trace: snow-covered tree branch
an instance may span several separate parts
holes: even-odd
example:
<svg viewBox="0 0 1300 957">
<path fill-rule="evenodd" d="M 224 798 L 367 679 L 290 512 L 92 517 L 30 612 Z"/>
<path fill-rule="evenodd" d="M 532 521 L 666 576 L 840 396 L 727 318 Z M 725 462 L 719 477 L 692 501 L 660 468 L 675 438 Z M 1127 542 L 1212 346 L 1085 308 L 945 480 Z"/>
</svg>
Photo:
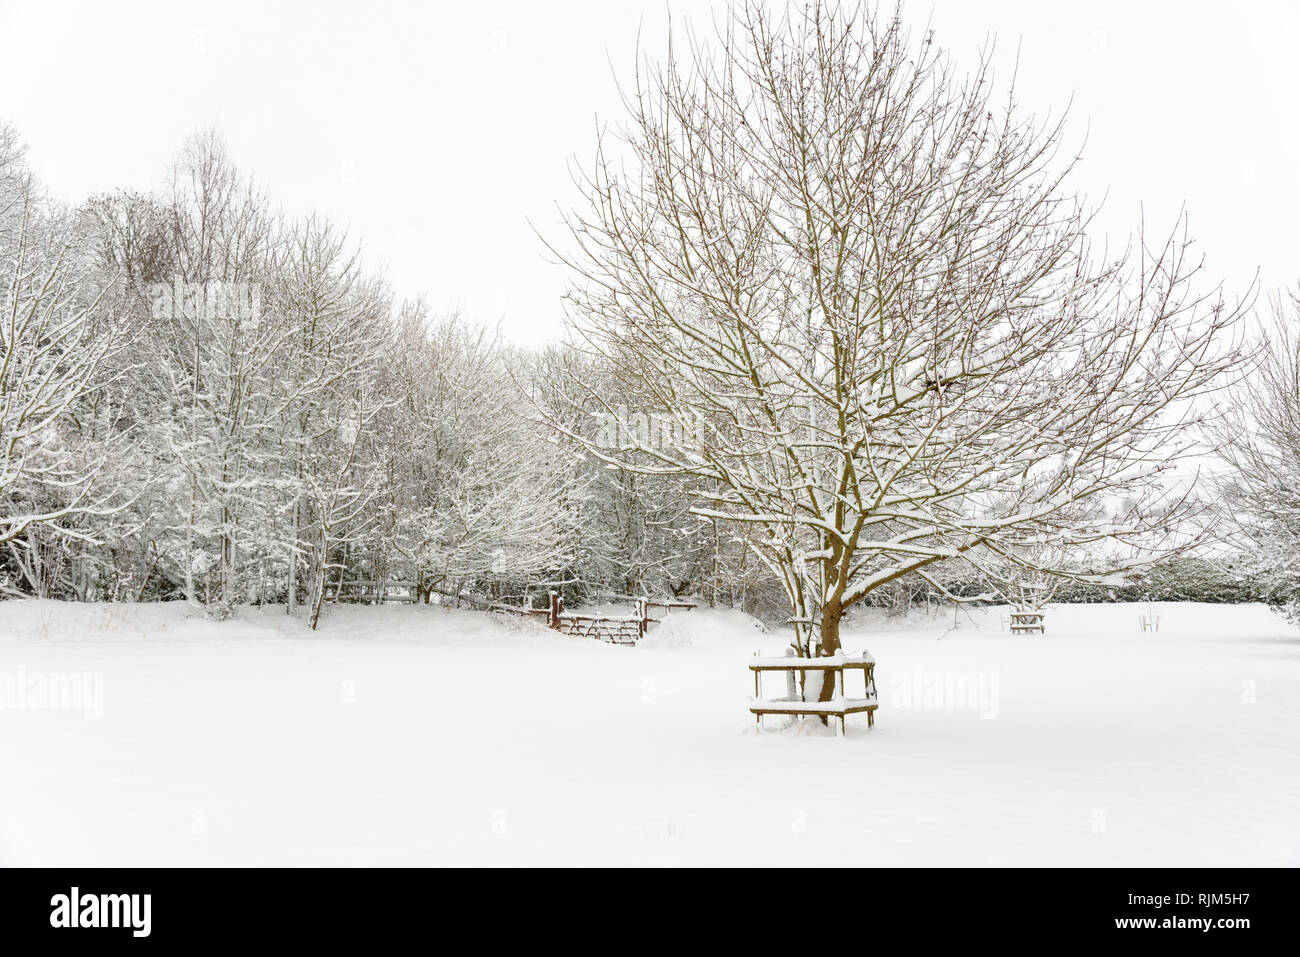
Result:
<svg viewBox="0 0 1300 957">
<path fill-rule="evenodd" d="M 41 201 L 19 151 L 0 145 L 0 258 L 4 287 L 0 305 L 0 543 L 22 541 L 33 526 L 47 527 L 64 536 L 94 538 L 71 521 L 81 516 L 106 516 L 120 507 L 121 497 L 101 481 L 106 451 L 120 443 L 104 442 L 93 456 L 75 441 L 79 420 L 88 414 L 95 395 L 114 379 L 113 362 L 125 337 L 115 329 L 100 287 L 86 264 L 85 238 L 73 217 Z"/>
</svg>

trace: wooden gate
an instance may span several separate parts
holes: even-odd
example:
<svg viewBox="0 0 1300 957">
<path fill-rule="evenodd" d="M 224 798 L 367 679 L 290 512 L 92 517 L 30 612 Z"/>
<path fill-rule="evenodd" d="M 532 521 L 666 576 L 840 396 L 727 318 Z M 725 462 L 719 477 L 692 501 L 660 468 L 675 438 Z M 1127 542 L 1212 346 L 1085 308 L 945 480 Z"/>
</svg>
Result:
<svg viewBox="0 0 1300 957">
<path fill-rule="evenodd" d="M 567 635 L 596 638 L 612 644 L 633 645 L 645 636 L 649 624 L 658 620 L 648 617 L 648 600 L 643 598 L 636 599 L 635 610 L 632 616 L 602 616 L 570 613 L 564 610 L 563 598 L 553 590 L 550 594 L 550 608 L 548 616 L 548 626 Z"/>
</svg>

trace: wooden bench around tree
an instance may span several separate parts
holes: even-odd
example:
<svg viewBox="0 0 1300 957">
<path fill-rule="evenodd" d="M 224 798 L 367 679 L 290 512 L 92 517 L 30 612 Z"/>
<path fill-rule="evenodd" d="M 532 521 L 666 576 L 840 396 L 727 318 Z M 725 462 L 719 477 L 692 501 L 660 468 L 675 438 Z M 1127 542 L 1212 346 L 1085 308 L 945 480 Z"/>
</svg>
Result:
<svg viewBox="0 0 1300 957">
<path fill-rule="evenodd" d="M 874 727 L 874 711 L 879 707 L 874 678 L 874 660 L 867 652 L 856 656 L 840 654 L 820 658 L 784 657 L 754 657 L 749 664 L 755 683 L 755 694 L 750 700 L 750 709 L 760 730 L 764 715 L 795 715 L 839 718 L 841 735 L 845 734 L 845 719 L 848 714 L 866 713 L 869 727 Z M 772 698 L 763 696 L 761 677 L 766 672 L 782 672 L 802 679 L 810 672 L 829 674 L 836 683 L 835 692 L 829 701 L 804 701 L 797 694 Z M 845 678 L 848 671 L 861 671 L 863 676 L 863 697 L 847 697 Z"/>
</svg>

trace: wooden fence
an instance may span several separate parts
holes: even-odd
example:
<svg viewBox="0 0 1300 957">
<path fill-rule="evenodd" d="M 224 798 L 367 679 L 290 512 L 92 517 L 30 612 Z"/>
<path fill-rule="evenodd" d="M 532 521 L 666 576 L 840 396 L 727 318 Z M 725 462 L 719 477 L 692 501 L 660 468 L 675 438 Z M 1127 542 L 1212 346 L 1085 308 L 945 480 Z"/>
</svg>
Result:
<svg viewBox="0 0 1300 957">
<path fill-rule="evenodd" d="M 649 608 L 662 608 L 666 610 L 676 609 L 693 609 L 699 606 L 696 602 L 673 600 L 658 600 L 650 599 L 644 596 L 622 595 L 613 595 L 609 600 L 631 602 L 644 601 Z"/>
<path fill-rule="evenodd" d="M 625 616 L 597 615 L 567 612 L 562 598 L 557 591 L 550 591 L 548 608 L 533 608 L 511 605 L 464 594 L 454 595 L 437 591 L 440 596 L 453 599 L 480 610 L 546 618 L 548 627 L 567 635 L 594 638 L 614 644 L 631 645 L 645 637 L 649 625 L 662 619 L 649 617 L 649 608 L 690 609 L 697 607 L 693 602 L 652 600 L 646 597 L 625 596 L 635 604 L 633 614 Z M 328 602 L 376 604 L 388 602 L 413 603 L 419 601 L 419 589 L 415 581 L 339 581 L 326 584 L 324 598 Z"/>
<path fill-rule="evenodd" d="M 419 601 L 420 590 L 418 582 L 398 580 L 382 582 L 357 580 L 329 582 L 324 586 L 326 602 L 340 603 L 380 604 L 389 602 L 414 603 Z M 430 593 L 461 602 L 478 609 L 528 615 L 547 616 L 550 612 L 545 608 L 535 609 L 482 599 L 463 593 L 458 596 L 438 589 L 430 589 Z"/>
<path fill-rule="evenodd" d="M 411 581 L 390 581 L 386 582 L 364 581 L 335 581 L 324 584 L 324 600 L 328 602 L 346 603 L 377 604 L 388 602 L 413 603 L 418 602 L 418 583 Z"/>
<path fill-rule="evenodd" d="M 659 620 L 648 617 L 648 600 L 644 598 L 635 599 L 635 610 L 632 616 L 606 616 L 579 614 L 565 611 L 563 599 L 557 592 L 551 591 L 548 626 L 567 635 L 596 638 L 613 644 L 632 645 L 645 636 L 649 624 Z"/>
</svg>

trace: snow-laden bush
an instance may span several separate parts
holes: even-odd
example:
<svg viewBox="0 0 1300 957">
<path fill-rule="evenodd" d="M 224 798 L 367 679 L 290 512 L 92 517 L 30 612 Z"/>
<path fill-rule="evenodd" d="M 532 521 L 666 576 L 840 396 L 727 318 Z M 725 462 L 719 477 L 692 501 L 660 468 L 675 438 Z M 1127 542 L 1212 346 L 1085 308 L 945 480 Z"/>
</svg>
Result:
<svg viewBox="0 0 1300 957">
<path fill-rule="evenodd" d="M 208 603 L 204 608 L 204 617 L 208 620 L 218 622 L 230 620 L 235 617 L 235 608 L 230 602 L 223 600 L 216 600 Z"/>
</svg>

